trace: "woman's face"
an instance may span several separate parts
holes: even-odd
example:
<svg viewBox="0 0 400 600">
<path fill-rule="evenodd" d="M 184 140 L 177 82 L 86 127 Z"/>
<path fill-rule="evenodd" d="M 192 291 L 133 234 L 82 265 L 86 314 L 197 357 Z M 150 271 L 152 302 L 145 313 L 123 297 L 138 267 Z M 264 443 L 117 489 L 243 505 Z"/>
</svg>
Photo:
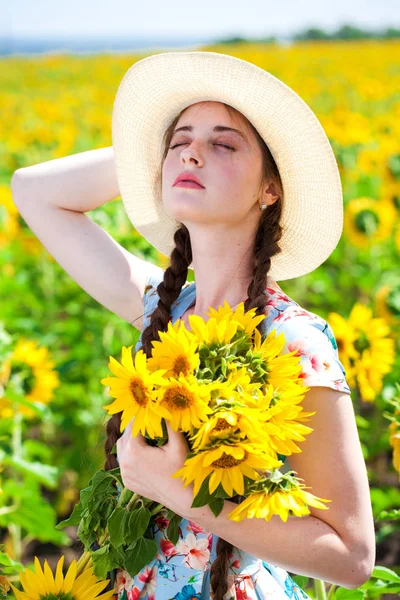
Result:
<svg viewBox="0 0 400 600">
<path fill-rule="evenodd" d="M 208 101 L 194 104 L 188 107 L 182 115 L 175 128 L 190 127 L 190 130 L 184 130 L 174 133 L 162 170 L 162 194 L 165 211 L 171 216 L 183 223 L 188 222 L 239 223 L 251 213 L 253 218 L 259 218 L 259 210 L 260 184 L 262 172 L 262 156 L 254 134 L 244 119 L 238 114 L 238 118 L 232 119 L 226 107 L 219 102 Z M 175 178 L 184 171 L 190 172 L 199 179 L 204 188 L 189 188 L 174 185 Z M 234 131 L 213 129 L 222 127 L 238 129 L 244 137 Z"/>
</svg>

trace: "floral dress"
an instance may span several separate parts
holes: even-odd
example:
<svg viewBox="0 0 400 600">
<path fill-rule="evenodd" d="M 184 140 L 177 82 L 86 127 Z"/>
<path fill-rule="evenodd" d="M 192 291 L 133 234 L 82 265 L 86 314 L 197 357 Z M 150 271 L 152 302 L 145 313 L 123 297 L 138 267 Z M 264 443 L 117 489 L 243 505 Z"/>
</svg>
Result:
<svg viewBox="0 0 400 600">
<path fill-rule="evenodd" d="M 158 542 L 158 552 L 154 560 L 133 578 L 123 569 L 117 569 L 112 572 L 113 584 L 117 591 L 115 598 L 121 600 L 177 600 L 210 599 L 210 568 L 216 557 L 216 543 L 219 538 L 188 519 L 181 519 L 178 542 L 175 546 L 169 541 L 166 534 L 168 523 L 166 511 L 162 511 L 151 520 L 152 537 Z M 282 291 L 276 282 L 271 282 L 271 287 L 266 288 L 269 299 L 265 310 L 266 318 L 263 322 L 267 332 L 275 327 L 278 335 L 283 331 L 286 341 L 282 353 L 298 350 L 303 375 L 306 386 L 324 386 L 350 394 L 343 365 L 339 360 L 337 344 L 332 330 L 328 323 L 319 316 L 302 308 Z M 228 578 L 228 588 L 223 600 L 267 600 L 294 600 L 309 599 L 308 595 L 301 589 L 284 569 L 266 562 L 235 547 L 229 559 Z M 158 300 L 157 285 L 163 278 L 163 270 L 149 263 L 149 273 L 144 296 L 144 320 L 143 329 L 148 325 L 152 311 L 156 308 Z M 183 287 L 180 295 L 171 308 L 171 321 L 175 322 L 196 300 L 196 283 L 187 281 Z M 278 456 L 286 462 L 280 471 L 285 472 L 291 468 L 286 457 Z M 135 349 L 139 349 L 141 342 L 140 336 Z"/>
</svg>

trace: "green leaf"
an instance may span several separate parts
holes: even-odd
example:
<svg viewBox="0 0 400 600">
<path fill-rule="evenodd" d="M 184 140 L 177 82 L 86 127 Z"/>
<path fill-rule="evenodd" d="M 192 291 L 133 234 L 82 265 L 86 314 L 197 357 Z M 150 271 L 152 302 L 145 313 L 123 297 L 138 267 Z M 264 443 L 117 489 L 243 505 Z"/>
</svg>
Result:
<svg viewBox="0 0 400 600">
<path fill-rule="evenodd" d="M 223 508 L 225 501 L 223 498 L 217 498 L 215 499 L 209 503 L 210 508 L 215 516 L 216 518 L 219 515 Z"/>
<path fill-rule="evenodd" d="M 113 547 L 117 548 L 123 544 L 125 535 L 128 528 L 127 522 L 129 521 L 130 513 L 125 509 L 120 507 L 116 507 L 108 520 L 108 529 L 110 536 L 110 541 Z"/>
<path fill-rule="evenodd" d="M 382 566 L 375 566 L 371 575 L 371 577 L 378 578 L 385 581 L 400 583 L 400 576 L 389 568 Z"/>
<path fill-rule="evenodd" d="M 78 525 L 81 519 L 83 514 L 83 510 L 84 510 L 81 503 L 79 502 L 74 506 L 73 511 L 69 517 L 56 525 L 56 529 L 60 530 L 68 526 L 73 526 Z"/>
<path fill-rule="evenodd" d="M 103 580 L 107 578 L 107 575 L 110 570 L 109 566 L 109 562 L 110 544 L 108 543 L 101 547 L 97 550 L 91 553 L 91 557 L 93 562 L 93 569 L 94 573 L 98 578 Z"/>
<path fill-rule="evenodd" d="M 125 561 L 125 567 L 132 578 L 139 573 L 141 569 L 147 565 L 156 557 L 158 549 L 158 545 L 155 540 L 141 537 L 137 541 L 133 550 L 127 550 Z"/>
<path fill-rule="evenodd" d="M 20 457 L 10 456 L 4 456 L 4 457 L 1 463 L 12 467 L 25 475 L 31 476 L 50 489 L 54 489 L 57 487 L 57 483 L 59 472 L 58 468 L 38 462 L 30 462 Z"/>
<path fill-rule="evenodd" d="M 139 506 L 139 508 L 136 508 L 129 512 L 129 517 L 128 524 L 125 531 L 125 542 L 128 544 L 144 535 L 146 531 L 151 517 L 151 513 L 148 509 L 143 506 Z"/>
<path fill-rule="evenodd" d="M 335 600 L 361 600 L 365 598 L 365 594 L 363 590 L 358 588 L 353 590 L 351 590 L 344 588 L 339 587 L 335 590 L 335 594 L 334 596 Z"/>
<path fill-rule="evenodd" d="M 166 534 L 171 543 L 175 546 L 178 541 L 179 537 L 179 526 L 183 518 L 179 515 L 175 514 L 174 515 L 169 521 Z"/>
</svg>

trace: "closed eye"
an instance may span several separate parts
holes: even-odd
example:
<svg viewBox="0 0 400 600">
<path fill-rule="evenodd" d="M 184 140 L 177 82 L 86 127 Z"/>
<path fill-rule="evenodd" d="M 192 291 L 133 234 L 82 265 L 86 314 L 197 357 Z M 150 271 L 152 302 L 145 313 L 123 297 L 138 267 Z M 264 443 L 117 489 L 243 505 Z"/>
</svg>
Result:
<svg viewBox="0 0 400 600">
<path fill-rule="evenodd" d="M 222 146 L 229 149 L 233 151 L 235 151 L 235 148 L 232 147 L 224 144 L 219 144 L 217 143 L 213 145 Z M 169 146 L 169 149 L 173 149 L 186 143 L 180 143 L 172 146 Z"/>
</svg>

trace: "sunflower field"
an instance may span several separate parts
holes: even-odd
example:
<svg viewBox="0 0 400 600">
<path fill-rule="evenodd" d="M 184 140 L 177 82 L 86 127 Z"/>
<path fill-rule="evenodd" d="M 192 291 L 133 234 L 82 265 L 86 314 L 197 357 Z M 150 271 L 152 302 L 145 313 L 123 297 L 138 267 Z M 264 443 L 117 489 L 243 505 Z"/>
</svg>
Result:
<svg viewBox="0 0 400 600">
<path fill-rule="evenodd" d="M 140 332 L 103 307 L 74 282 L 47 251 L 21 217 L 11 195 L 10 178 L 16 169 L 72 154 L 111 145 L 111 114 L 117 87 L 128 68 L 145 54 L 55 55 L 3 58 L 0 65 L 1 88 L 0 159 L 0 597 L 14 598 L 10 585 L 24 581 L 33 591 L 31 570 L 47 559 L 48 564 L 37 581 L 50 582 L 50 567 L 61 579 L 63 559 L 70 568 L 65 578 L 73 597 L 79 598 L 75 561 L 83 554 L 75 526 L 57 530 L 56 525 L 68 517 L 91 476 L 104 465 L 105 425 L 109 417 L 104 408 L 109 398 L 99 380 L 107 375 L 107 358 L 121 354 L 121 347 L 135 345 Z M 269 71 L 294 89 L 316 113 L 333 147 L 341 175 L 344 199 L 344 232 L 336 249 L 326 262 L 307 276 L 280 283 L 284 291 L 303 307 L 325 318 L 333 329 L 352 394 L 360 440 L 368 471 L 376 532 L 376 565 L 370 580 L 354 591 L 326 584 L 326 592 L 310 578 L 294 574 L 294 578 L 312 598 L 392 598 L 400 594 L 400 226 L 400 42 L 396 41 L 302 42 L 285 47 L 257 44 L 205 46 L 197 49 L 235 55 Z M 132 253 L 166 268 L 169 258 L 160 254 L 131 226 L 119 197 L 87 214 Z M 94 576 L 87 570 L 80 580 L 96 589 Z M 41 198 L 34 198 L 39 211 Z"/>
</svg>

